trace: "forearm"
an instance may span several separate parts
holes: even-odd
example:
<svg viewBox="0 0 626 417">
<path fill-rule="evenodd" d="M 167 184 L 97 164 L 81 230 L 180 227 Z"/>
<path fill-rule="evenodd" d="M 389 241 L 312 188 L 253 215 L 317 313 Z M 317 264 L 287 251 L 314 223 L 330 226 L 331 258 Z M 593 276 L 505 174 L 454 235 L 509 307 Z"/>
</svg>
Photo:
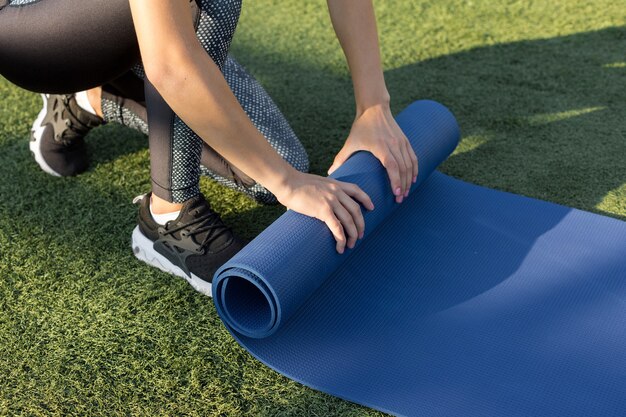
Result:
<svg viewBox="0 0 626 417">
<path fill-rule="evenodd" d="M 173 70 L 155 85 L 165 100 L 179 117 L 210 146 L 232 164 L 274 193 L 293 169 L 269 144 L 259 131 L 254 126 L 243 110 L 224 79 L 222 73 L 204 51 L 200 50 L 184 58 L 180 62 L 173 64 Z M 187 69 L 181 77 L 180 67 Z"/>
<path fill-rule="evenodd" d="M 397 202 L 401 203 L 408 195 L 411 183 L 416 181 L 418 166 L 416 155 L 406 137 L 392 116 L 389 105 L 390 97 L 385 84 L 382 68 L 374 10 L 372 0 L 327 0 L 333 26 L 348 62 L 353 81 L 356 105 L 356 116 L 348 138 L 329 169 L 330 174 L 348 159 L 350 155 L 359 150 L 366 150 L 375 155 L 386 169 L 390 180 L 391 190 Z"/>
<path fill-rule="evenodd" d="M 231 91 L 219 69 L 202 47 L 194 31 L 187 0 L 170 0 L 155 2 L 147 0 L 130 0 L 131 7 L 143 61 L 147 76 L 174 112 L 207 143 L 232 164 L 274 193 L 293 169 L 269 144 L 248 118 Z"/>
<path fill-rule="evenodd" d="M 385 83 L 382 69 L 375 15 L 371 0 L 327 0 L 328 7 L 335 32 L 344 52 L 351 72 L 358 115 L 371 106 L 389 104 L 389 95 Z"/>
</svg>

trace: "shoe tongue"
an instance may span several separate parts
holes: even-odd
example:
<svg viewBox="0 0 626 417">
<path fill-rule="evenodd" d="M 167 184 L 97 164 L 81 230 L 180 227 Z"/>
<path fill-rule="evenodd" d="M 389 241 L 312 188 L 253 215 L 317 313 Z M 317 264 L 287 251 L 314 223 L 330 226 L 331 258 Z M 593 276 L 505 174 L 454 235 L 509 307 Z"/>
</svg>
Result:
<svg viewBox="0 0 626 417">
<path fill-rule="evenodd" d="M 96 127 L 102 124 L 102 119 L 99 117 L 90 113 L 79 106 L 77 102 L 75 97 L 69 98 L 68 105 L 70 114 L 74 119 L 74 123 L 78 123 L 84 125 L 79 128 L 91 128 Z"/>
<path fill-rule="evenodd" d="M 208 237 L 211 241 L 207 246 L 209 250 L 216 249 L 228 243 L 231 238 L 231 233 L 221 231 L 227 227 L 222 222 L 219 215 L 215 214 L 210 219 L 190 225 L 191 230 L 197 227 L 201 228 L 212 225 L 219 225 L 219 226 L 206 231 L 195 234 L 193 236 L 194 241 L 199 244 L 205 241 Z M 181 225 L 190 223 L 213 212 L 208 202 L 200 195 L 189 200 L 182 206 L 180 216 L 173 222 Z"/>
</svg>

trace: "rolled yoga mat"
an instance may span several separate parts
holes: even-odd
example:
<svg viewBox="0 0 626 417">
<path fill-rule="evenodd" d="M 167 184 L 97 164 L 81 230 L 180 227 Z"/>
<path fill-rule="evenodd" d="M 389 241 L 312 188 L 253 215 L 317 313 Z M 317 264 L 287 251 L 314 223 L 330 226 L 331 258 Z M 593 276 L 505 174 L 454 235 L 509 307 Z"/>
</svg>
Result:
<svg viewBox="0 0 626 417">
<path fill-rule="evenodd" d="M 416 101 L 396 118 L 419 158 L 419 178 L 404 203 L 395 204 L 384 168 L 369 152 L 357 152 L 332 177 L 357 184 L 372 197 L 376 210 L 365 213 L 365 238 L 343 255 L 336 254 L 333 236 L 322 222 L 289 210 L 218 271 L 213 282 L 213 296 L 220 316 L 237 341 L 259 360 L 277 371 L 314 389 L 391 414 L 415 416 L 626 416 L 626 222 L 466 183 L 434 171 L 451 153 L 459 141 L 459 129 L 454 117 L 443 105 L 430 101 Z"/>
</svg>

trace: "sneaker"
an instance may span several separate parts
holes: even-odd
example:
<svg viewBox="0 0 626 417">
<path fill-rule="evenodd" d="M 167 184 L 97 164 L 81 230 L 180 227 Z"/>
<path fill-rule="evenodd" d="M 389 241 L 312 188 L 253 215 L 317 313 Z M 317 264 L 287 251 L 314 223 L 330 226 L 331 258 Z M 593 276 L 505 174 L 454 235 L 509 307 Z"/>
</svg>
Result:
<svg viewBox="0 0 626 417">
<path fill-rule="evenodd" d="M 135 256 L 140 260 L 167 272 L 183 278 L 196 290 L 211 297 L 211 284 L 214 273 L 246 244 L 235 236 L 230 228 L 224 224 L 218 214 L 212 210 L 208 202 L 200 195 L 189 200 L 184 204 L 177 218 L 162 225 L 155 222 L 150 211 L 150 194 L 135 198 L 134 202 L 139 204 L 138 225 L 132 232 L 132 246 Z"/>
<path fill-rule="evenodd" d="M 56 176 L 71 176 L 79 174 L 87 169 L 89 162 L 84 137 L 91 129 L 103 123 L 102 119 L 80 108 L 73 94 L 67 95 L 42 94 L 43 102 L 43 107 L 33 125 L 31 132 L 30 149 L 34 156 L 36 161 L 46 173 Z"/>
</svg>

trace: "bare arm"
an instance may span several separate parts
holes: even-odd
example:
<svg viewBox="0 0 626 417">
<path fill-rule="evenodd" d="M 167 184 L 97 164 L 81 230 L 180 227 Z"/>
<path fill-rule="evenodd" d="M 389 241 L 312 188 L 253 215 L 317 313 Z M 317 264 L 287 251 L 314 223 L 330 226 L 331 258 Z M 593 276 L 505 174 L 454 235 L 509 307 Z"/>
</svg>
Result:
<svg viewBox="0 0 626 417">
<path fill-rule="evenodd" d="M 285 182 L 294 169 L 277 154 L 250 121 L 232 93 L 220 70 L 200 44 L 194 31 L 190 9 L 186 0 L 157 1 L 153 0 L 131 0 L 130 2 L 143 62 L 147 76 L 174 112 L 180 116 L 189 127 L 220 153 L 223 157 L 269 189 Z"/>
<path fill-rule="evenodd" d="M 363 233 L 364 223 L 360 209 L 356 199 L 369 209 L 373 208 L 371 201 L 365 193 L 354 185 L 299 172 L 289 165 L 269 144 L 248 118 L 229 88 L 219 69 L 201 46 L 194 31 L 188 0 L 130 0 L 131 10 L 145 70 L 148 78 L 175 113 L 206 142 L 226 159 L 273 193 L 282 204 L 298 212 L 318 218 L 326 223 L 337 240 L 337 250 L 342 253 L 346 243 L 350 248 Z"/>
<path fill-rule="evenodd" d="M 370 151 L 380 160 L 387 170 L 392 188 L 398 202 L 406 195 L 418 172 L 417 158 L 406 137 L 397 125 L 391 114 L 389 104 L 390 98 L 385 83 L 382 69 L 374 10 L 371 0 L 327 0 L 334 28 L 348 62 L 353 82 L 356 105 L 356 117 L 350 134 L 344 146 L 337 156 L 329 171 L 331 172 L 343 163 L 352 153 L 362 149 Z"/>
</svg>

